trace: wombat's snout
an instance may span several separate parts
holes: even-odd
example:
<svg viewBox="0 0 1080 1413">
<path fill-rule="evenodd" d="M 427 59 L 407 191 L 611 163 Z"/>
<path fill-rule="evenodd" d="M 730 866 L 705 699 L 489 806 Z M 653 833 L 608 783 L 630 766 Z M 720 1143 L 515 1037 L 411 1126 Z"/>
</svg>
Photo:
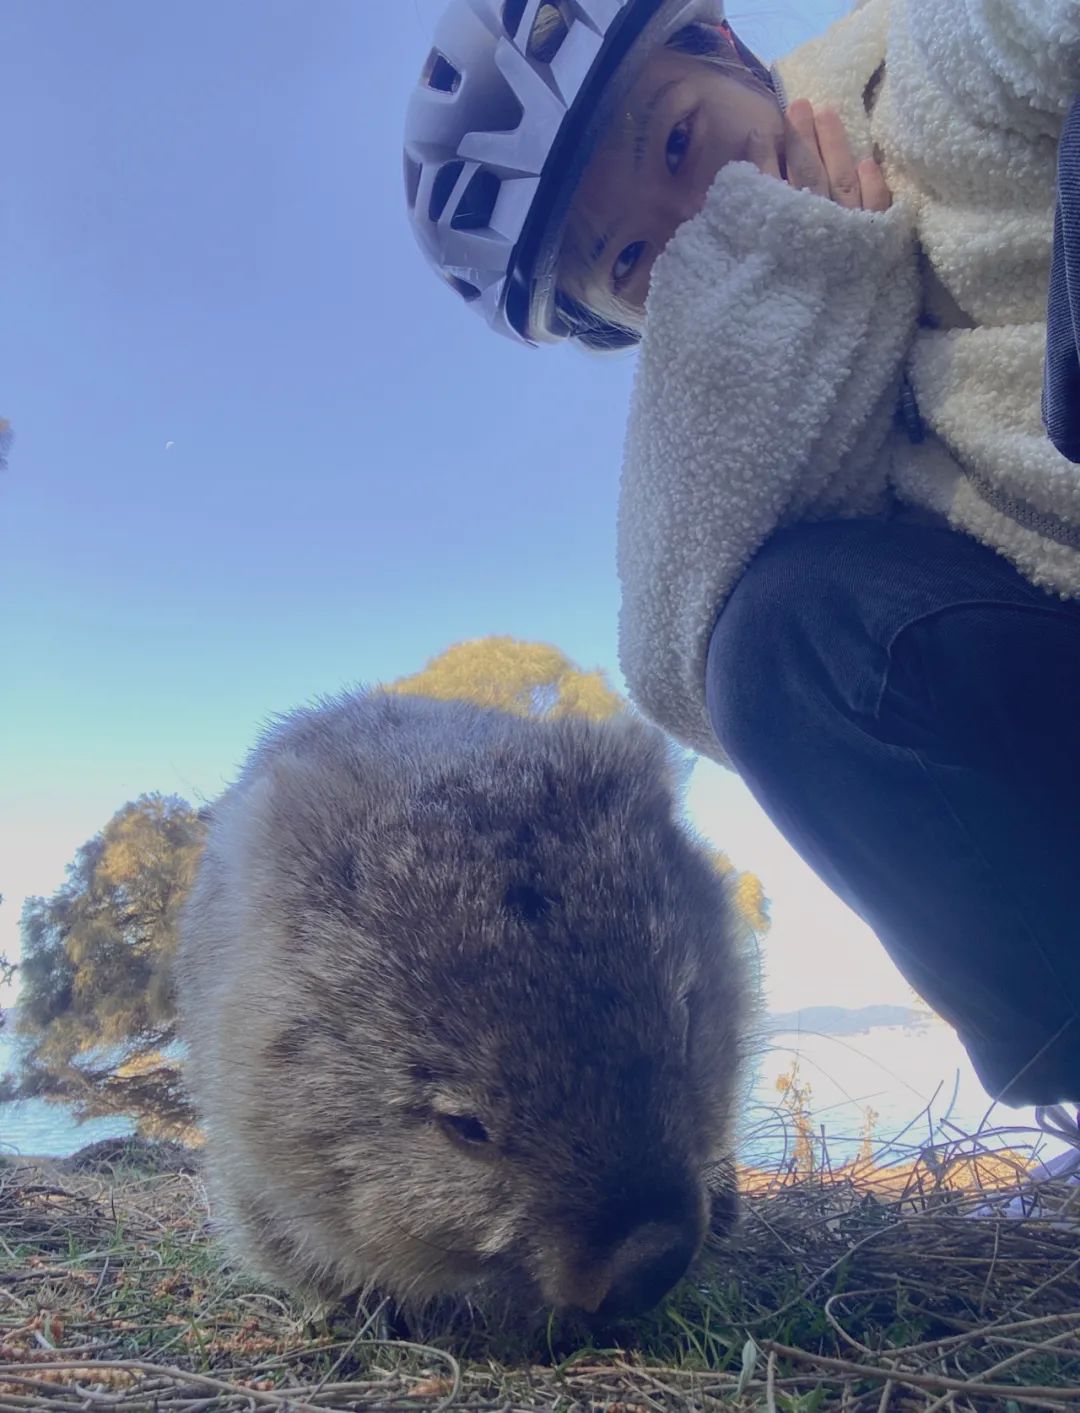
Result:
<svg viewBox="0 0 1080 1413">
<path fill-rule="evenodd" d="M 651 1224 L 632 1236 L 621 1254 L 620 1264 L 624 1268 L 604 1299 L 598 1312 L 602 1315 L 623 1316 L 637 1315 L 651 1308 L 682 1278 L 698 1250 L 699 1234 Z"/>
<path fill-rule="evenodd" d="M 545 1297 L 555 1308 L 572 1308 L 606 1317 L 639 1315 L 656 1305 L 686 1272 L 701 1247 L 706 1230 L 705 1201 L 702 1192 L 687 1193 L 677 1202 L 653 1203 L 653 1215 L 636 1223 L 622 1236 L 593 1259 L 582 1259 L 580 1246 L 565 1263 L 559 1263 L 543 1285 Z"/>
</svg>

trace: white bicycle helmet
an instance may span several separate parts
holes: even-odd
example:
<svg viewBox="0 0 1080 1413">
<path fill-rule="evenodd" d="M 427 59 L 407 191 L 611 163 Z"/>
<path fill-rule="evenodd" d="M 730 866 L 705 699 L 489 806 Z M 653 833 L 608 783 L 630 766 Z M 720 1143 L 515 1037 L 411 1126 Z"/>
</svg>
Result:
<svg viewBox="0 0 1080 1413">
<path fill-rule="evenodd" d="M 495 329 L 517 341 L 531 344 L 562 341 L 578 330 L 556 298 L 555 265 L 562 231 L 575 190 L 607 121 L 651 52 L 691 23 L 722 24 L 724 0 L 451 0 L 437 29 L 434 44 L 408 107 L 405 140 L 405 181 L 411 224 L 432 267 Z M 768 71 L 732 36 L 743 58 L 768 81 Z"/>
</svg>

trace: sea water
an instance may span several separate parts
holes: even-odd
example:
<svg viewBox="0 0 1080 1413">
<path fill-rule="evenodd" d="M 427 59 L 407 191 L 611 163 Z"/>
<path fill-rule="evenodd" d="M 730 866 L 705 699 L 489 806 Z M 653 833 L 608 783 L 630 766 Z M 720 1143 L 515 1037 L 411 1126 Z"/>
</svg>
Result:
<svg viewBox="0 0 1080 1413">
<path fill-rule="evenodd" d="M 785 1113 L 777 1082 L 797 1065 L 796 1084 L 809 1090 L 807 1102 L 818 1144 L 823 1130 L 830 1160 L 834 1165 L 856 1155 L 869 1131 L 874 1151 L 883 1161 L 913 1155 L 927 1145 L 945 1142 L 987 1126 L 1016 1130 L 1015 1146 L 1032 1142 L 1036 1135 L 1032 1110 L 992 1106 L 952 1029 L 928 1015 L 908 1024 L 875 1026 L 856 1034 L 830 1034 L 799 1028 L 767 1029 L 757 1064 L 750 1101 L 740 1119 L 740 1157 L 744 1162 L 771 1167 L 784 1160 L 794 1143 L 794 1126 Z M 99 1139 L 129 1134 L 135 1127 L 130 1121 L 109 1117 L 79 1123 L 67 1107 L 39 1100 L 0 1105 L 0 1151 L 61 1157 Z M 0 1074 L 14 1067 L 14 1041 L 0 1032 Z M 782 1024 L 794 1028 L 798 1022 L 789 1016 Z M 1060 1145 L 1049 1145 L 1046 1152 L 1060 1152 Z"/>
</svg>

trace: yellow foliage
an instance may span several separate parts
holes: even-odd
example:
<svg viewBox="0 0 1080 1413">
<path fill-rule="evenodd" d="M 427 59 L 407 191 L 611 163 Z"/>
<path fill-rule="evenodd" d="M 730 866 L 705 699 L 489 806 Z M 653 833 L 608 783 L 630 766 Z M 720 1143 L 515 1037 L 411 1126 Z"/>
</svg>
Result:
<svg viewBox="0 0 1080 1413">
<path fill-rule="evenodd" d="M 709 850 L 714 867 L 722 878 L 733 882 L 730 895 L 736 912 L 743 922 L 758 936 L 762 936 L 769 930 L 768 901 L 762 884 L 757 875 L 748 872 L 738 873 L 728 855 L 721 850 Z"/>
<path fill-rule="evenodd" d="M 562 678 L 559 685 L 559 698 L 551 714 L 557 716 L 578 714 L 594 720 L 606 719 L 625 709 L 625 703 L 609 686 L 602 671 L 585 672 L 573 669 Z"/>
<path fill-rule="evenodd" d="M 875 1135 L 880 1115 L 872 1106 L 865 1106 L 864 1111 L 864 1122 L 857 1162 L 872 1165 L 874 1157 Z"/>
<path fill-rule="evenodd" d="M 131 1056 L 116 1066 L 114 1073 L 119 1078 L 130 1078 L 156 1072 L 168 1063 L 159 1050 Z"/>
<path fill-rule="evenodd" d="M 145 796 L 134 806 L 127 807 L 116 814 L 101 834 L 105 845 L 97 870 L 102 880 L 115 886 L 145 881 L 156 870 L 171 871 L 174 878 L 179 868 L 181 885 L 189 885 L 193 879 L 202 841 L 188 847 L 179 860 L 175 841 L 168 832 L 169 800 L 155 796 Z"/>
<path fill-rule="evenodd" d="M 441 700 L 462 700 L 524 716 L 560 716 L 579 715 L 595 720 L 606 719 L 626 709 L 625 700 L 609 686 L 601 671 L 584 671 L 553 645 L 495 636 L 457 643 L 430 661 L 419 673 L 398 680 L 385 689 L 391 692 L 422 695 Z"/>
<path fill-rule="evenodd" d="M 64 1068 L 69 1064 L 72 1055 L 82 1053 L 85 1048 L 83 1029 L 73 1016 L 61 1015 L 52 1021 L 38 1049 L 39 1056 L 46 1065 L 54 1065 L 58 1068 Z"/>
<path fill-rule="evenodd" d="M 800 1082 L 799 1063 L 796 1058 L 787 1072 L 778 1076 L 775 1086 L 778 1093 L 782 1095 L 781 1108 L 790 1119 L 795 1137 L 791 1160 L 791 1170 L 799 1174 L 806 1175 L 814 1173 L 817 1167 L 815 1141 L 812 1112 L 812 1086 L 807 1082 Z"/>
<path fill-rule="evenodd" d="M 767 898 L 760 879 L 755 873 L 743 872 L 739 876 L 734 889 L 734 901 L 738 912 L 749 924 L 755 933 L 761 935 L 768 931 L 770 925 Z"/>
</svg>

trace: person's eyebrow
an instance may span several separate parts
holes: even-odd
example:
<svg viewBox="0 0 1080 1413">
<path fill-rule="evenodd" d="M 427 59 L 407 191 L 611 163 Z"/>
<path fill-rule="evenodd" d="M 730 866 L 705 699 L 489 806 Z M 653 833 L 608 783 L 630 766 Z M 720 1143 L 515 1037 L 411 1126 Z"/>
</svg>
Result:
<svg viewBox="0 0 1080 1413">
<path fill-rule="evenodd" d="M 667 93 L 678 84 L 677 78 L 663 82 L 652 96 L 648 103 L 635 120 L 634 165 L 635 171 L 639 170 L 648 146 L 649 127 L 656 110 Z"/>
<path fill-rule="evenodd" d="M 611 233 L 609 230 L 595 241 L 589 253 L 587 260 L 587 267 L 591 273 L 598 265 L 611 240 Z"/>
</svg>

